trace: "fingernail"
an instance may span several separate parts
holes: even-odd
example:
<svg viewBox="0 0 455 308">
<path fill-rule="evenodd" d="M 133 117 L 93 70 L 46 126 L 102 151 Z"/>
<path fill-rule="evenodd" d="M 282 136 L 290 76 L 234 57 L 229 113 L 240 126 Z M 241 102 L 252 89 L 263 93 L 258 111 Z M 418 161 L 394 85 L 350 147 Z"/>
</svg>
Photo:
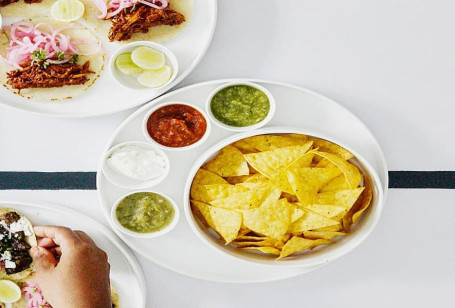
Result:
<svg viewBox="0 0 455 308">
<path fill-rule="evenodd" d="M 39 249 L 36 245 L 35 247 L 32 247 L 30 251 L 30 253 L 33 258 L 39 253 Z"/>
</svg>

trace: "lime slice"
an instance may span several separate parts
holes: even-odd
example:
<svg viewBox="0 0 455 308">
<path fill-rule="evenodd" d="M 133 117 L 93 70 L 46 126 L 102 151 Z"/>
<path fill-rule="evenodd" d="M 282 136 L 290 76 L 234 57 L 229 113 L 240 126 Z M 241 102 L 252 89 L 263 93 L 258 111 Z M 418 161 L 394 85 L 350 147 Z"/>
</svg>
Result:
<svg viewBox="0 0 455 308">
<path fill-rule="evenodd" d="M 13 282 L 9 280 L 0 280 L 0 302 L 7 303 L 14 303 L 18 301 L 21 297 L 21 290 L 18 285 Z"/>
<path fill-rule="evenodd" d="M 133 62 L 131 58 L 131 53 L 125 53 L 121 54 L 116 58 L 115 63 L 118 69 L 124 74 L 128 75 L 132 75 L 137 74 L 143 71 L 143 69 L 142 69 L 135 64 Z"/>
<path fill-rule="evenodd" d="M 158 70 L 148 70 L 143 72 L 138 78 L 138 82 L 142 85 L 146 87 L 150 87 L 155 88 L 160 87 L 164 85 L 168 82 L 171 77 L 172 73 L 172 69 L 169 66 L 165 65 L 164 67 Z"/>
<path fill-rule="evenodd" d="M 145 46 L 141 46 L 134 49 L 131 55 L 132 61 L 138 66 L 144 69 L 152 70 L 156 70 L 161 68 L 165 65 L 166 61 L 165 56 L 162 52 L 156 50 Z"/>
<path fill-rule="evenodd" d="M 64 22 L 68 22 L 77 20 L 77 19 L 81 18 L 84 13 L 85 9 L 84 5 L 81 1 L 77 0 L 58 0 L 51 6 L 51 13 L 52 17 L 58 21 Z"/>
</svg>

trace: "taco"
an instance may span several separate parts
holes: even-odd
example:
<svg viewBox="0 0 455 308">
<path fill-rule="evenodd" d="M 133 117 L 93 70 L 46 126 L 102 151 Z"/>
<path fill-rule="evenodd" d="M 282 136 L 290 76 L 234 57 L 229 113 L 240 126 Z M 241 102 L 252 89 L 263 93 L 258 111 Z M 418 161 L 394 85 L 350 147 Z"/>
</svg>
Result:
<svg viewBox="0 0 455 308">
<path fill-rule="evenodd" d="M 179 33 L 186 26 L 191 15 L 193 4 L 193 0 L 89 0 L 82 0 L 85 6 L 85 13 L 84 18 L 86 23 L 95 31 L 103 37 L 107 37 L 110 41 L 152 41 L 161 43 L 170 39 Z"/>
<path fill-rule="evenodd" d="M 0 82 L 9 90 L 24 97 L 38 101 L 49 101 L 69 99 L 82 94 L 95 83 L 104 68 L 105 58 L 104 52 L 99 42 L 89 30 L 76 23 L 65 23 L 55 22 L 46 18 L 37 18 L 16 22 L 6 27 L 3 34 L 7 38 L 0 41 Z"/>
<path fill-rule="evenodd" d="M 14 210 L 6 208 L 0 208 L 0 279 L 8 279 L 16 282 L 26 279 L 33 272 L 34 268 L 33 260 L 29 252 L 32 247 L 37 245 L 37 242 L 31 222 L 21 214 Z"/>
<path fill-rule="evenodd" d="M 26 17 L 39 16 L 41 11 L 45 12 L 45 11 L 46 3 L 52 3 L 56 0 L 0 0 L 1 13 L 3 17 Z M 49 9 L 46 10 L 49 11 Z"/>
</svg>

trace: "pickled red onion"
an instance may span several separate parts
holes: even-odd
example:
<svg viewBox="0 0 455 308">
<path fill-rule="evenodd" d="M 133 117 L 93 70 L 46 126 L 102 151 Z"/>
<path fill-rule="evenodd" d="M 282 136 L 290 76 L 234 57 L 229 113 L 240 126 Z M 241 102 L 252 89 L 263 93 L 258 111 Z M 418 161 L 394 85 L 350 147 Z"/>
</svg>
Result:
<svg viewBox="0 0 455 308">
<path fill-rule="evenodd" d="M 10 40 L 6 59 L 0 56 L 0 61 L 15 68 L 20 69 L 23 65 L 27 65 L 32 60 L 31 56 L 35 50 L 44 50 L 47 62 L 55 64 L 69 62 L 70 56 L 75 54 L 82 55 L 91 55 L 98 52 L 102 49 L 101 45 L 97 42 L 86 40 L 71 40 L 71 37 L 62 33 L 62 31 L 75 28 L 75 25 L 67 25 L 54 30 L 51 25 L 44 23 L 39 23 L 34 26 L 31 22 L 23 21 L 19 21 L 8 26 L 10 33 Z M 82 44 L 96 46 L 92 51 L 85 53 L 81 52 L 76 46 Z M 62 59 L 58 59 L 59 52 L 68 55 Z M 42 29 L 43 27 L 47 27 L 49 32 Z"/>
<path fill-rule="evenodd" d="M 24 296 L 26 300 L 26 308 L 48 308 L 52 307 L 48 304 L 43 295 L 42 292 L 36 283 L 32 282 L 27 282 L 24 287 L 21 288 L 21 291 L 25 293 Z"/>
<path fill-rule="evenodd" d="M 101 19 L 106 18 L 108 19 L 116 15 L 124 9 L 127 8 L 132 7 L 135 3 L 139 2 L 145 5 L 158 9 L 163 9 L 169 6 L 169 0 L 110 0 L 107 5 L 105 0 L 91 0 L 101 13 L 97 17 Z M 108 7 L 115 10 L 108 14 Z M 156 4 L 160 2 L 160 5 Z"/>
</svg>

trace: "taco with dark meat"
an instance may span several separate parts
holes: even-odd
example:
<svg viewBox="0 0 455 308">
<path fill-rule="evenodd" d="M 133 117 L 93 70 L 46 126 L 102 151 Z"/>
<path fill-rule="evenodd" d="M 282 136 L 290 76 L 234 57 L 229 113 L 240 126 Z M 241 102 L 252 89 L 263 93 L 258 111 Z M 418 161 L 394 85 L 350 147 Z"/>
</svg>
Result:
<svg viewBox="0 0 455 308">
<path fill-rule="evenodd" d="M 145 41 L 163 42 L 171 38 L 181 31 L 187 24 L 191 14 L 193 4 L 193 0 L 106 0 L 83 0 L 86 8 L 86 12 L 84 16 L 85 20 L 96 32 L 112 41 L 144 40 Z"/>
<path fill-rule="evenodd" d="M 23 20 L 4 27 L 4 34 L 7 39 L 2 41 L 0 48 L 0 81 L 8 90 L 27 98 L 39 101 L 49 101 L 73 98 L 84 93 L 88 88 L 92 86 L 100 75 L 104 67 L 105 57 L 104 52 L 99 42 L 89 30 L 75 23 L 60 23 L 52 21 L 47 18 L 39 18 L 39 19 Z"/>
<path fill-rule="evenodd" d="M 26 279 L 32 273 L 34 268 L 33 264 L 33 260 L 29 252 L 32 247 L 37 245 L 37 242 L 31 222 L 21 214 L 14 210 L 6 208 L 0 208 L 0 279 L 6 279 L 14 281 L 20 281 Z"/>
</svg>

